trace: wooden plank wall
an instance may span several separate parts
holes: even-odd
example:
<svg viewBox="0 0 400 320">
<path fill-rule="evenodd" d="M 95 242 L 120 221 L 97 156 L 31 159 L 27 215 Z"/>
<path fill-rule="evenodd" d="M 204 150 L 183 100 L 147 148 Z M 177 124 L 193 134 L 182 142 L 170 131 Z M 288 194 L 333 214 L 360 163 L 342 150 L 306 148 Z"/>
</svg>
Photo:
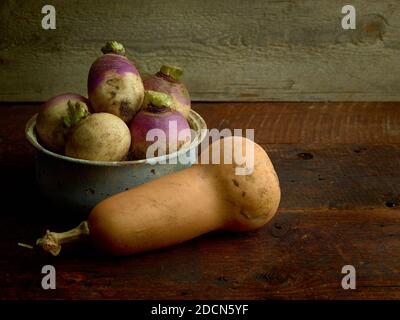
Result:
<svg viewBox="0 0 400 320">
<path fill-rule="evenodd" d="M 143 73 L 155 71 L 162 62 L 176 63 L 186 69 L 185 79 L 194 100 L 213 101 L 385 101 L 400 101 L 400 0 L 251 0 L 176 0 L 172 1 L 162 0 L 113 1 L 103 0 L 53 0 L 57 15 L 57 30 L 45 30 L 41 29 L 41 9 L 48 1 L 1 0 L 0 5 L 0 101 L 42 101 L 57 93 L 71 91 L 86 94 L 86 76 L 91 63 L 100 53 L 99 49 L 106 39 L 117 39 L 125 44 L 131 57 Z M 346 31 L 341 28 L 342 6 L 350 3 L 357 8 L 357 30 Z"/>
</svg>

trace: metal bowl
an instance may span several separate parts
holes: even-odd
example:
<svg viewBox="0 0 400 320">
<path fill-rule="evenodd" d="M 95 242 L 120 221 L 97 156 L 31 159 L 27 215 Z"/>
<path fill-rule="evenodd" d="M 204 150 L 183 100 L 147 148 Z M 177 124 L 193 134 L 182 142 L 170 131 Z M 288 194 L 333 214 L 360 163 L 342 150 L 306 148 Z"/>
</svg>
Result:
<svg viewBox="0 0 400 320">
<path fill-rule="evenodd" d="M 206 136 L 206 124 L 203 118 L 191 109 L 188 119 L 189 124 L 194 133 L 190 144 L 176 152 L 166 155 L 149 159 L 115 162 L 93 161 L 72 158 L 55 153 L 44 148 L 38 141 L 35 129 L 37 114 L 32 117 L 27 123 L 25 133 L 28 140 L 38 151 L 36 159 L 36 178 L 40 190 L 47 200 L 69 212 L 81 215 L 87 215 L 96 204 L 108 197 L 165 175 L 191 166 L 196 158 L 197 148 Z M 187 164 L 179 163 L 179 158 L 183 153 L 190 158 Z M 167 164 L 160 163 L 163 159 Z"/>
</svg>

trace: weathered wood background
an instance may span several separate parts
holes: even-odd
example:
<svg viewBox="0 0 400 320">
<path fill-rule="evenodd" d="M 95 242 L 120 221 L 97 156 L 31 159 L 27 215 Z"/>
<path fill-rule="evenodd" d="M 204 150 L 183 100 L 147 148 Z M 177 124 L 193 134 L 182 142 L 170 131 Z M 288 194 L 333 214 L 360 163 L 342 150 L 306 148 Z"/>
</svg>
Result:
<svg viewBox="0 0 400 320">
<path fill-rule="evenodd" d="M 45 201 L 35 184 L 34 155 L 36 150 L 30 147 L 21 129 L 30 117 L 38 111 L 39 104 L 0 104 L 0 166 L 2 209 L 0 220 L 0 299 L 236 299 L 400 299 L 400 103 L 294 103 L 194 103 L 194 109 L 201 113 L 210 128 L 255 128 L 255 140 L 267 151 L 279 176 L 282 194 L 279 211 L 270 223 L 256 231 L 245 233 L 211 233 L 176 246 L 124 258 L 112 258 L 101 255 L 88 245 L 64 247 L 60 256 L 54 257 L 16 246 L 18 242 L 32 243 L 48 229 L 56 231 L 66 230 L 79 223 L 72 213 L 58 210 Z M 49 263 L 57 269 L 57 290 L 43 290 L 41 268 Z M 356 290 L 342 290 L 341 281 L 344 276 L 341 272 L 343 265 L 353 265 L 356 269 Z M 282 309 L 277 315 L 282 318 Z"/>
<path fill-rule="evenodd" d="M 357 30 L 344 31 L 341 27 L 341 8 L 350 2 L 339 0 L 260 0 L 255 1 L 235 0 L 187 0 L 167 1 L 163 0 L 113 1 L 103 0 L 75 1 L 51 0 L 57 11 L 57 30 L 45 30 L 41 29 L 41 9 L 48 1 L 2 0 L 0 4 L 0 101 L 42 101 L 57 93 L 71 91 L 86 94 L 86 77 L 91 63 L 100 53 L 99 49 L 106 39 L 116 39 L 124 42 L 130 55 L 142 72 L 154 72 L 163 62 L 176 63 L 186 69 L 185 79 L 194 100 L 213 101 L 258 101 L 273 100 L 306 101 L 327 100 L 400 101 L 400 0 L 351 0 L 357 11 Z"/>
</svg>

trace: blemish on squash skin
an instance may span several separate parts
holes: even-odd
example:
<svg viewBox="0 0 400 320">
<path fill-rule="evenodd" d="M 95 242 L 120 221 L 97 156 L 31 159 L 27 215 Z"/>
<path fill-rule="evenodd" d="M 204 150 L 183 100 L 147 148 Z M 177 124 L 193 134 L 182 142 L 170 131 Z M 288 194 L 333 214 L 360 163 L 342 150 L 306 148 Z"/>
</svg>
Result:
<svg viewBox="0 0 400 320">
<path fill-rule="evenodd" d="M 247 214 L 243 208 L 240 209 L 240 214 L 247 219 L 248 219 L 252 218 Z"/>
<path fill-rule="evenodd" d="M 237 187 L 240 187 L 239 183 L 236 179 L 232 179 L 233 184 Z"/>
<path fill-rule="evenodd" d="M 246 192 L 243 191 L 242 193 L 242 197 L 245 197 L 246 196 Z"/>
</svg>

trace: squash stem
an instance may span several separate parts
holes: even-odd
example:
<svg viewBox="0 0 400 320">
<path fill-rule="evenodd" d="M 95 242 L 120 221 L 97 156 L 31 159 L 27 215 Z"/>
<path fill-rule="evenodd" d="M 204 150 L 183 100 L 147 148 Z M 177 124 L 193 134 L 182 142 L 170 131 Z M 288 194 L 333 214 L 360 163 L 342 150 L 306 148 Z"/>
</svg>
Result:
<svg viewBox="0 0 400 320">
<path fill-rule="evenodd" d="M 18 242 L 18 246 L 33 250 L 34 248 L 34 246 L 27 244 Z"/>
<path fill-rule="evenodd" d="M 52 232 L 47 230 L 45 235 L 41 238 L 36 241 L 36 246 L 37 246 L 47 252 L 49 252 L 53 255 L 56 256 L 60 253 L 62 244 L 77 242 L 87 238 L 89 235 L 89 230 L 87 221 L 81 223 L 76 227 L 68 231 L 60 233 Z"/>
</svg>

